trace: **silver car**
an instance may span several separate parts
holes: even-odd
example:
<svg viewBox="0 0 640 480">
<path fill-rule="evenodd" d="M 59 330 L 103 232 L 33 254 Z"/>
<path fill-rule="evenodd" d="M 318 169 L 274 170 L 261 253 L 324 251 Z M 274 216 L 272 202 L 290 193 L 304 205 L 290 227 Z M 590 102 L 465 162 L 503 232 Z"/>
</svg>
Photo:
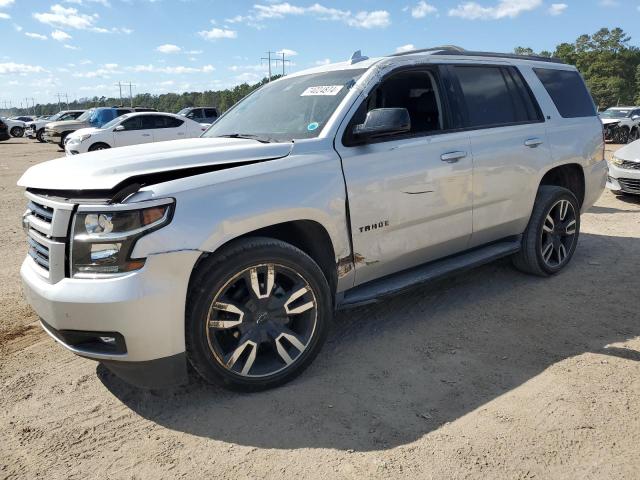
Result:
<svg viewBox="0 0 640 480">
<path fill-rule="evenodd" d="M 199 138 L 105 150 L 47 162 L 30 168 L 19 181 L 29 201 L 23 220 L 29 251 L 21 269 L 27 298 L 42 320 L 42 327 L 59 343 L 76 354 L 99 361 L 131 383 L 148 387 L 185 382 L 188 362 L 205 380 L 243 391 L 276 387 L 301 373 L 319 353 L 335 309 L 358 306 L 459 271 L 509 255 L 518 270 L 543 277 L 559 273 L 570 261 L 577 246 L 581 214 L 601 196 L 607 177 L 601 121 L 577 69 L 552 59 L 474 52 L 444 47 L 370 59 L 357 53 L 348 61 L 295 73 L 263 86 L 225 113 Z"/>
</svg>

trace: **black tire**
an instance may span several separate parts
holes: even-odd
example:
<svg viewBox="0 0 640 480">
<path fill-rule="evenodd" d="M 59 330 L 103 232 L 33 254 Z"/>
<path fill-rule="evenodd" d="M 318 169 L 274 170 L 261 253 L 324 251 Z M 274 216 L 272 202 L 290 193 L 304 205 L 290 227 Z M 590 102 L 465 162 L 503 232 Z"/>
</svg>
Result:
<svg viewBox="0 0 640 480">
<path fill-rule="evenodd" d="M 88 150 L 90 152 L 107 149 L 111 148 L 108 144 L 100 142 L 99 142 L 91 145 Z"/>
<path fill-rule="evenodd" d="M 60 140 L 59 146 L 63 151 L 65 148 L 65 141 L 70 132 L 65 132 L 61 135 Z"/>
<path fill-rule="evenodd" d="M 24 129 L 23 128 L 18 126 L 15 126 L 11 128 L 10 133 L 13 137 L 17 137 L 18 138 L 23 137 L 24 133 Z"/>
<path fill-rule="evenodd" d="M 36 138 L 38 142 L 42 143 L 46 143 L 44 137 L 44 129 L 41 129 L 36 132 Z"/>
<path fill-rule="evenodd" d="M 640 133 L 638 129 L 639 128 L 634 128 L 629 135 L 627 142 L 627 143 L 631 143 L 639 139 Z"/>
<path fill-rule="evenodd" d="M 544 277 L 556 274 L 564 268 L 570 261 L 576 249 L 580 230 L 580 206 L 575 196 L 570 190 L 556 186 L 541 186 L 538 191 L 529 223 L 523 235 L 521 251 L 512 257 L 514 266 L 522 272 Z M 558 208 L 562 209 L 565 201 L 570 203 L 564 220 L 557 220 L 556 214 Z M 553 230 L 549 233 L 549 222 L 553 224 Z M 548 249 L 550 243 L 552 244 L 550 254 Z M 569 223 L 574 222 L 569 231 Z M 571 211 L 574 216 L 571 220 Z M 567 234 L 572 230 L 573 234 Z M 547 255 L 551 256 L 547 260 Z"/>
<path fill-rule="evenodd" d="M 237 241 L 200 263 L 192 275 L 187 300 L 185 334 L 187 355 L 192 366 L 206 381 L 234 390 L 257 391 L 277 387 L 297 377 L 317 356 L 326 338 L 333 312 L 330 289 L 321 269 L 307 254 L 292 245 L 275 239 L 256 237 Z M 301 349 L 287 339 L 283 346 L 281 333 L 276 339 L 278 331 L 295 333 L 297 341 L 304 335 L 297 332 L 299 321 L 313 321 L 313 326 L 306 325 L 305 343 L 299 342 Z M 210 320 L 212 312 L 220 312 L 216 319 L 229 318 L 224 315 L 238 315 L 225 308 L 225 301 L 238 305 L 244 312 L 233 318 L 237 321 Z M 257 305 L 262 301 L 282 309 L 280 314 L 271 312 L 265 316 L 263 308 Z M 291 289 L 285 292 L 287 284 L 287 275 L 296 276 L 302 283 L 291 283 Z M 263 300 L 256 300 L 256 287 L 259 293 L 265 288 L 266 296 Z M 254 290 L 248 283 L 247 276 L 256 279 Z M 298 300 L 305 302 L 303 306 L 290 309 Z M 223 343 L 230 346 L 227 352 L 220 352 Z M 306 289 L 302 297 L 291 294 Z M 234 292 L 233 302 L 227 294 L 229 291 Z M 258 275 L 262 275 L 263 283 L 258 283 Z M 281 350 L 285 345 L 289 350 L 283 354 Z M 274 332 L 270 328 L 284 328 Z M 292 312 L 306 307 L 302 312 Z M 237 324 L 229 328 L 228 323 Z M 250 300 L 243 304 L 245 297 Z"/>
</svg>

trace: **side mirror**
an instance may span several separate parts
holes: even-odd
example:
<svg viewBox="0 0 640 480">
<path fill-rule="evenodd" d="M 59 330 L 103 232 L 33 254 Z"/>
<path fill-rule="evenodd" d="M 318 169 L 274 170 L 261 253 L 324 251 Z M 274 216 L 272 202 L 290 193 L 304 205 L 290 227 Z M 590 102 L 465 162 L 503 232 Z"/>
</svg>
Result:
<svg viewBox="0 0 640 480">
<path fill-rule="evenodd" d="M 113 130 L 114 132 L 118 132 L 126 130 L 124 129 L 126 128 L 122 125 L 120 125 L 116 126 Z"/>
<path fill-rule="evenodd" d="M 404 108 L 379 108 L 369 111 L 363 124 L 356 125 L 353 130 L 353 135 L 359 140 L 366 140 L 384 136 L 409 132 L 411 128 L 411 123 L 408 111 Z"/>
</svg>

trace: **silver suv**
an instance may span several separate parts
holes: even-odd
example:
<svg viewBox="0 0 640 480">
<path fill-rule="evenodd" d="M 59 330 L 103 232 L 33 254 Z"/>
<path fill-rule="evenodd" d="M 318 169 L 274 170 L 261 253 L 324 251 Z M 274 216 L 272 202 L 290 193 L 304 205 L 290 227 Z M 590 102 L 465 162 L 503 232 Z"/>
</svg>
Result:
<svg viewBox="0 0 640 480">
<path fill-rule="evenodd" d="M 26 294 L 50 336 L 76 354 L 99 361 L 131 383 L 149 387 L 185 381 L 188 363 L 205 379 L 234 389 L 257 390 L 277 386 L 297 376 L 319 353 L 335 309 L 363 305 L 443 276 L 508 256 L 520 271 L 541 276 L 555 275 L 569 263 L 577 246 L 581 214 L 601 196 L 606 180 L 602 126 L 589 93 L 576 69 L 553 60 L 439 48 L 368 60 L 357 52 L 349 61 L 303 71 L 269 83 L 230 109 L 200 138 L 127 147 L 79 155 L 32 166 L 19 181 L 30 203 L 23 219 L 30 249 L 21 269 Z"/>
</svg>

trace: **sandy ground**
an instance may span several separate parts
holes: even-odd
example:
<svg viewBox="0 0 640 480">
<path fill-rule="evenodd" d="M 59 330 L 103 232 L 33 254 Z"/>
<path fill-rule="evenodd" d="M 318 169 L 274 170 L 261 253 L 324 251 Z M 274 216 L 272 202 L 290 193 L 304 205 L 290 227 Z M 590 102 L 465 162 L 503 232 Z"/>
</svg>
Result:
<svg viewBox="0 0 640 480">
<path fill-rule="evenodd" d="M 29 165 L 60 155 L 55 147 L 21 140 L 0 143 L 0 222 L 2 226 L 0 278 L 0 478 L 50 479 L 271 478 L 399 478 L 418 479 L 471 478 L 637 479 L 640 475 L 640 280 L 640 200 L 617 198 L 607 192 L 583 219 L 581 241 L 571 266 L 552 279 L 534 278 L 515 272 L 505 260 L 432 286 L 368 307 L 339 314 L 328 343 L 312 367 L 295 382 L 277 390 L 253 395 L 234 394 L 197 382 L 167 391 L 140 391 L 126 385 L 95 363 L 67 353 L 38 329 L 33 313 L 21 298 L 18 269 L 26 248 L 19 221 L 26 202 L 14 182 Z"/>
</svg>

